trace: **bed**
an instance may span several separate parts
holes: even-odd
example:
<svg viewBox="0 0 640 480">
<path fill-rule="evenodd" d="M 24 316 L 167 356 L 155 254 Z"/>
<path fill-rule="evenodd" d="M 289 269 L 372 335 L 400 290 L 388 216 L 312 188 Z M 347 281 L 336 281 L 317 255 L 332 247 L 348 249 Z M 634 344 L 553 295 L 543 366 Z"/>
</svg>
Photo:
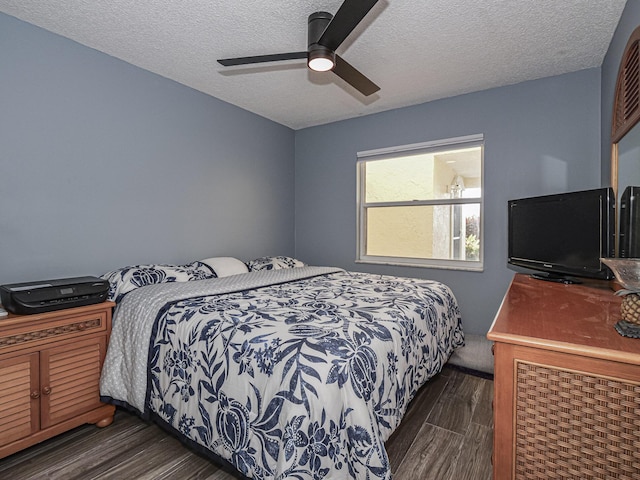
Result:
<svg viewBox="0 0 640 480">
<path fill-rule="evenodd" d="M 463 344 L 461 321 L 455 297 L 447 286 L 434 281 L 359 273 L 326 267 L 310 267 L 287 257 L 280 264 L 258 259 L 245 270 L 196 263 L 173 277 L 160 267 L 142 273 L 131 288 L 132 270 L 107 274 L 112 282 L 112 298 L 117 300 L 111 338 L 101 377 L 101 399 L 135 410 L 141 417 L 156 421 L 195 448 L 227 463 L 248 479 L 299 479 L 324 478 L 389 479 L 391 472 L 384 444 L 399 423 L 416 391 L 441 369 L 455 348 Z M 128 275 L 128 281 L 117 283 Z"/>
</svg>

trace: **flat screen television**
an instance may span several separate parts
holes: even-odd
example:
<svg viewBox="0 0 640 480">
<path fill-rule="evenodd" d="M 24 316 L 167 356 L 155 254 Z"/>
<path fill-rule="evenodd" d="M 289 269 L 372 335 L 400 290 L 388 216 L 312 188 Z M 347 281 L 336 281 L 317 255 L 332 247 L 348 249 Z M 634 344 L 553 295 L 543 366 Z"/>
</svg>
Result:
<svg viewBox="0 0 640 480">
<path fill-rule="evenodd" d="M 605 279 L 613 278 L 612 272 L 600 261 L 600 257 L 613 257 L 615 253 L 615 198 L 612 188 L 596 189 L 512 200 L 508 201 L 508 263 L 546 273 L 535 277 L 554 281 L 572 282 L 571 276 Z"/>
</svg>

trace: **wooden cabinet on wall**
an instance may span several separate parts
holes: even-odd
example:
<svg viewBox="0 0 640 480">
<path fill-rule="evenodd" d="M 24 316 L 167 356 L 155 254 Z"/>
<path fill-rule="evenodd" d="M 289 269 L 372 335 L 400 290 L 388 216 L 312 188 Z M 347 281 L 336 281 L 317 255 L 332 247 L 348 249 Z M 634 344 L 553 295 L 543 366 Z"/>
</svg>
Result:
<svg viewBox="0 0 640 480">
<path fill-rule="evenodd" d="M 85 423 L 94 423 L 101 427 L 112 423 L 115 407 L 99 402 L 99 379 L 111 328 L 111 312 L 114 304 L 109 301 L 100 304 L 26 316 L 11 315 L 0 319 L 0 458 Z"/>
<path fill-rule="evenodd" d="M 627 480 L 640 479 L 640 340 L 620 336 L 613 327 L 620 318 L 620 297 L 615 296 L 607 282 L 589 282 L 582 285 L 565 285 L 536 280 L 517 273 L 511 284 L 488 336 L 494 343 L 495 366 L 494 387 L 494 448 L 493 457 L 494 479 L 545 479 L 557 478 L 602 479 L 613 478 Z"/>
</svg>

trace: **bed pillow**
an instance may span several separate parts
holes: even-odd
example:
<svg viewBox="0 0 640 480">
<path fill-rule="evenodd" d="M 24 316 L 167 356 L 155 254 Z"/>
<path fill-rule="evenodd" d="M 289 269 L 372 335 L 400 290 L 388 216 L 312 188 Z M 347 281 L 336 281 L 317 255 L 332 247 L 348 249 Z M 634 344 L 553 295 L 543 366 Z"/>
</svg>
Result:
<svg viewBox="0 0 640 480">
<path fill-rule="evenodd" d="M 265 270 L 273 270 L 291 268 L 302 267 L 306 266 L 305 263 L 293 258 L 284 256 L 265 256 L 247 262 L 247 266 L 250 272 Z"/>
<path fill-rule="evenodd" d="M 200 261 L 212 268 L 218 278 L 239 274 L 246 273 L 249 271 L 247 265 L 240 260 L 232 257 L 212 257 Z"/>
<path fill-rule="evenodd" d="M 217 277 L 215 272 L 208 264 L 197 261 L 190 264 L 184 265 L 176 265 L 154 264 L 129 266 L 112 271 L 101 276 L 101 278 L 108 280 L 110 284 L 108 299 L 112 301 L 118 302 L 123 298 L 125 294 L 140 287 L 155 284 L 174 282 L 182 282 L 212 278 Z"/>
</svg>

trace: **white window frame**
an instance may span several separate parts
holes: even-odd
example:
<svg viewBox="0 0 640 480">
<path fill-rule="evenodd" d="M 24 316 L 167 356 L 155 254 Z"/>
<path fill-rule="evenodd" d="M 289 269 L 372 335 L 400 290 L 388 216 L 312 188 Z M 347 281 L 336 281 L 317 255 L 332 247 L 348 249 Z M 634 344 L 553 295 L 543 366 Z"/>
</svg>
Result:
<svg viewBox="0 0 640 480">
<path fill-rule="evenodd" d="M 484 134 L 476 134 L 408 145 L 357 152 L 357 186 L 356 190 L 357 216 L 357 242 L 356 263 L 395 265 L 473 271 L 483 271 L 484 257 Z M 478 261 L 427 258 L 395 257 L 366 255 L 366 216 L 367 208 L 386 206 L 427 206 L 476 204 L 480 203 L 480 248 Z M 423 153 L 432 153 L 459 148 L 466 148 L 476 146 L 481 147 L 481 197 L 422 200 L 399 202 L 389 202 L 369 203 L 365 202 L 365 166 L 366 162 Z"/>
</svg>

